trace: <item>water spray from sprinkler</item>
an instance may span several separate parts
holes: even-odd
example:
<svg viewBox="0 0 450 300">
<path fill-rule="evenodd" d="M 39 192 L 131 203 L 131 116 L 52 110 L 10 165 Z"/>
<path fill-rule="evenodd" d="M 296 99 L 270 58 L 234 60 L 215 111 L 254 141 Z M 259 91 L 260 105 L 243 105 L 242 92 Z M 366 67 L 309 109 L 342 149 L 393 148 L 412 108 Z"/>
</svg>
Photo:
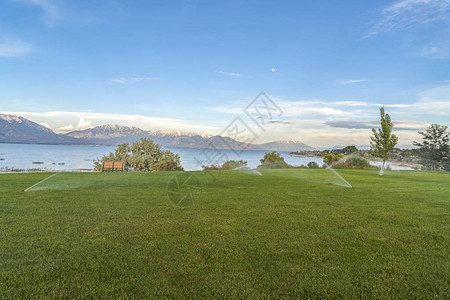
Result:
<svg viewBox="0 0 450 300">
<path fill-rule="evenodd" d="M 245 165 L 232 169 L 238 171 L 242 171 L 247 174 L 256 175 L 262 176 L 262 173 L 259 171 L 255 169 L 252 169 Z"/>
</svg>

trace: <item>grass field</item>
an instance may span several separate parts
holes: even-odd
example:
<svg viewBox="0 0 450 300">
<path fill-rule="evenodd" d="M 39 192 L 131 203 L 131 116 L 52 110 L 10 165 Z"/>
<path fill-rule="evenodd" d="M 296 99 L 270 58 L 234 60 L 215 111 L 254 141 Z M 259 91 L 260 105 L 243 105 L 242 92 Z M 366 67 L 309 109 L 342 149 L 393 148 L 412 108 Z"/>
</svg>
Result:
<svg viewBox="0 0 450 300">
<path fill-rule="evenodd" d="M 285 170 L 263 170 L 261 176 L 234 171 L 224 171 L 215 183 L 207 183 L 201 171 L 192 173 L 202 182 L 201 195 L 192 206 L 184 208 L 176 207 L 168 200 L 166 188 L 175 172 L 147 173 L 63 173 L 53 177 L 31 191 L 21 191 L 47 177 L 50 173 L 0 174 L 0 298 L 143 298 L 311 298 L 315 299 L 338 298 L 397 298 L 408 299 L 427 298 L 448 299 L 450 295 L 450 173 L 391 171 L 380 177 L 376 171 L 346 170 L 339 171 L 355 188 L 349 188 L 332 184 L 335 179 L 328 170 L 289 169 Z"/>
</svg>

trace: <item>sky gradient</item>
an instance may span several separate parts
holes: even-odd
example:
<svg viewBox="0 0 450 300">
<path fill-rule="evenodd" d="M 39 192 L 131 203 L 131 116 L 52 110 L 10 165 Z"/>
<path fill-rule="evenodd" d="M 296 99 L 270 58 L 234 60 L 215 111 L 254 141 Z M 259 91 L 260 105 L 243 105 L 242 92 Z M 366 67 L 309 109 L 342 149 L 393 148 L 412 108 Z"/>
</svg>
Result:
<svg viewBox="0 0 450 300">
<path fill-rule="evenodd" d="M 380 106 L 384 106 L 393 119 L 400 145 L 408 145 L 421 137 L 416 133 L 431 123 L 450 125 L 450 0 L 352 1 L 199 1 L 140 1 L 106 0 L 96 1 L 38 0 L 5 0 L 0 2 L 0 113 L 20 115 L 47 126 L 60 133 L 105 124 L 135 126 L 148 130 L 182 130 L 208 134 L 219 134 L 237 115 L 245 119 L 244 108 L 263 90 L 283 111 L 258 134 L 258 143 L 276 140 L 298 140 L 315 147 L 352 144 L 368 144 L 372 126 L 377 126 Z"/>
</svg>

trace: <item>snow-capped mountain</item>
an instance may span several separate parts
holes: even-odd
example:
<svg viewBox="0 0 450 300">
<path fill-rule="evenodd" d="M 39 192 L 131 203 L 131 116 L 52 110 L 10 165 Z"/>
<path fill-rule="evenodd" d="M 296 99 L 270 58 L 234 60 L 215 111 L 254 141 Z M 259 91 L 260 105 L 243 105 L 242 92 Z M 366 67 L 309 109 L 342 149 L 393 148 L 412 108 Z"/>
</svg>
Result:
<svg viewBox="0 0 450 300">
<path fill-rule="evenodd" d="M 0 114 L 0 142 L 17 143 L 36 143 L 65 144 L 76 143 L 76 140 L 70 137 L 62 136 L 55 133 L 51 130 L 43 126 L 22 117 L 2 114 Z"/>
<path fill-rule="evenodd" d="M 228 137 L 196 134 L 192 132 L 160 130 L 152 131 L 146 131 L 136 127 L 131 127 L 115 125 L 104 125 L 84 130 L 75 131 L 65 134 L 56 134 L 50 129 L 21 117 L 0 114 L 0 142 L 7 143 L 30 143 L 63 144 L 100 145 L 107 145 L 114 146 L 124 142 L 129 143 L 135 142 L 142 138 L 149 138 L 163 147 L 170 148 L 209 148 L 243 150 L 295 151 L 304 150 L 309 150 L 313 148 L 300 142 L 294 141 L 280 141 L 262 144 L 252 144 L 248 145 Z"/>
</svg>

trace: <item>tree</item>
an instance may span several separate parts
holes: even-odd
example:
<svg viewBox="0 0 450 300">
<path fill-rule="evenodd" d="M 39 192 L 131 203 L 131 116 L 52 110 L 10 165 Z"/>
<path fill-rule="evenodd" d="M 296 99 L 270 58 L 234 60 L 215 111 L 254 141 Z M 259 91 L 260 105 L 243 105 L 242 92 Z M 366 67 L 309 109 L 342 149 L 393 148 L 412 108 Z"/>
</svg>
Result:
<svg viewBox="0 0 450 300">
<path fill-rule="evenodd" d="M 161 147 L 153 142 L 153 140 L 146 138 L 141 138 L 141 140 L 134 142 L 131 146 L 127 143 L 120 144 L 114 153 L 110 153 L 102 158 L 101 160 L 94 162 L 94 170 L 99 171 L 101 170 L 102 162 L 109 161 L 121 161 L 125 163 L 125 169 L 135 171 L 172 171 L 183 170 L 180 164 L 180 157 L 168 150 L 161 150 Z"/>
<path fill-rule="evenodd" d="M 358 148 L 357 150 L 356 146 L 350 145 L 351 146 L 346 146 L 342 151 L 343 154 L 348 155 L 358 152 Z"/>
<path fill-rule="evenodd" d="M 268 152 L 270 153 L 265 153 L 264 158 L 260 160 L 261 164 L 258 168 L 288 168 L 289 166 L 284 160 L 284 159 L 279 153 L 273 152 Z"/>
<path fill-rule="evenodd" d="M 343 154 L 335 153 L 329 153 L 331 154 L 327 154 L 323 157 L 323 161 L 326 165 L 330 165 L 329 166 L 338 161 L 341 160 L 344 156 Z"/>
<path fill-rule="evenodd" d="M 432 169 L 436 169 L 447 168 L 447 165 L 450 164 L 450 146 L 449 144 L 450 134 L 447 130 L 449 127 L 437 124 L 431 124 L 426 130 L 426 132 L 419 132 L 423 137 L 422 143 L 414 142 L 414 145 L 420 147 L 419 152 L 422 159 L 422 164 Z"/>
<path fill-rule="evenodd" d="M 307 167 L 313 169 L 319 168 L 319 166 L 315 161 L 311 161 L 307 163 Z"/>
<path fill-rule="evenodd" d="M 386 161 L 389 157 L 390 151 L 394 150 L 396 144 L 397 144 L 398 140 L 397 136 L 392 133 L 393 125 L 390 117 L 387 113 L 386 115 L 383 107 L 380 108 L 381 122 L 381 129 L 376 130 L 375 128 L 372 128 L 373 135 L 371 138 L 370 146 L 373 151 L 374 156 L 382 158 L 383 164 L 383 170 Z"/>
</svg>

